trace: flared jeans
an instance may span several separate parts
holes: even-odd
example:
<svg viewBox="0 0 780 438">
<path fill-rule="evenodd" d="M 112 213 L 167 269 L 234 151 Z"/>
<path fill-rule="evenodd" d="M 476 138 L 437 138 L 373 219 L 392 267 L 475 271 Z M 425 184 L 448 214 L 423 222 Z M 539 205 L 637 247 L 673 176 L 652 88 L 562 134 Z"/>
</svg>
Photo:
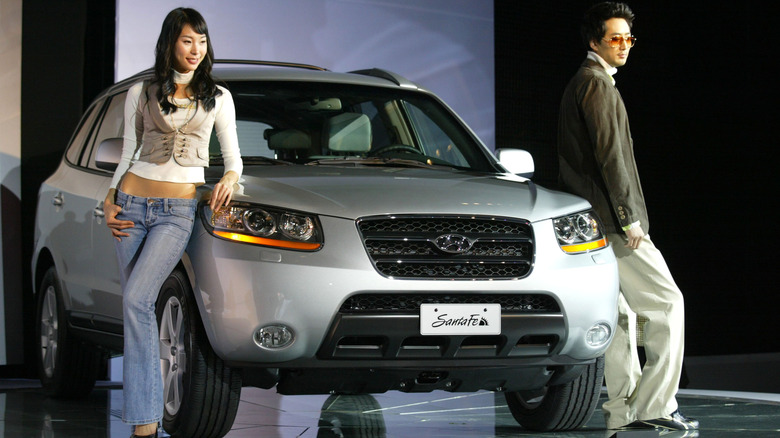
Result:
<svg viewBox="0 0 780 438">
<path fill-rule="evenodd" d="M 158 330 L 155 309 L 157 297 L 163 284 L 180 260 L 192 231 L 197 203 L 196 199 L 135 197 L 118 191 L 116 204 L 122 208 L 117 219 L 133 221 L 135 227 L 123 230 L 129 234 L 116 244 L 123 295 L 124 337 L 123 382 L 124 405 L 122 418 L 125 423 L 137 425 L 159 422 L 163 414 L 163 388 L 161 371 Z"/>
</svg>

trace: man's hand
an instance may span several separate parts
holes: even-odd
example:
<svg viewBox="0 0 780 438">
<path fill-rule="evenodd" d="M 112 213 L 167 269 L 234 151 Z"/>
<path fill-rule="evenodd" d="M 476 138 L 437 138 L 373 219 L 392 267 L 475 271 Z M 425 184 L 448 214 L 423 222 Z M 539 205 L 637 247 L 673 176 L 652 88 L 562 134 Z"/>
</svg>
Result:
<svg viewBox="0 0 780 438">
<path fill-rule="evenodd" d="M 639 247 L 645 234 L 640 225 L 636 225 L 625 231 L 627 239 L 626 247 L 635 250 Z"/>
</svg>

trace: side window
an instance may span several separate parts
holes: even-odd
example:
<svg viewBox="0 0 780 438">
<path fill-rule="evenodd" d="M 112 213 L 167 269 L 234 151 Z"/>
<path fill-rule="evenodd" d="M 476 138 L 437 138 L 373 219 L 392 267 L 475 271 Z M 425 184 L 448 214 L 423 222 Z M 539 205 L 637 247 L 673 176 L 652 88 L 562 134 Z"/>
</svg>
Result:
<svg viewBox="0 0 780 438">
<path fill-rule="evenodd" d="M 236 120 L 237 134 L 240 152 L 243 157 L 260 157 L 275 158 L 274 151 L 269 149 L 267 140 L 264 137 L 264 132 L 272 126 L 261 122 L 246 120 Z M 211 156 L 219 156 L 221 152 L 220 145 L 213 129 L 209 145 L 209 152 Z"/>
<path fill-rule="evenodd" d="M 396 143 L 391 138 L 392 131 L 386 125 L 384 120 L 380 117 L 378 109 L 372 101 L 368 101 L 359 104 L 355 111 L 368 115 L 371 125 L 371 133 L 372 137 L 371 142 L 371 149 L 374 150 Z"/>
<path fill-rule="evenodd" d="M 242 120 L 237 120 L 237 134 L 239 142 L 239 147 L 242 155 L 249 156 L 258 156 L 274 158 L 274 152 L 269 149 L 267 140 L 264 137 L 264 132 L 271 127 L 266 123 Z"/>
<path fill-rule="evenodd" d="M 127 91 L 112 96 L 107 108 L 103 113 L 103 116 L 93 140 L 91 142 L 91 150 L 88 167 L 92 169 L 97 169 L 95 165 L 95 157 L 97 149 L 101 142 L 107 139 L 121 137 L 124 135 L 124 106 L 127 94 Z"/>
<path fill-rule="evenodd" d="M 91 132 L 97 115 L 100 111 L 98 110 L 103 106 L 102 102 L 91 106 L 88 110 L 88 114 L 85 114 L 80 125 L 71 142 L 66 152 L 66 160 L 70 163 L 76 165 L 80 165 L 80 158 L 85 145 L 85 141 Z"/>
<path fill-rule="evenodd" d="M 422 109 L 408 102 L 407 101 L 405 106 L 407 110 L 418 141 L 424 153 L 429 156 L 444 160 L 452 164 L 459 166 L 468 167 L 469 163 L 458 148 L 458 143 L 452 140 L 448 134 L 436 123 L 430 119 Z"/>
</svg>

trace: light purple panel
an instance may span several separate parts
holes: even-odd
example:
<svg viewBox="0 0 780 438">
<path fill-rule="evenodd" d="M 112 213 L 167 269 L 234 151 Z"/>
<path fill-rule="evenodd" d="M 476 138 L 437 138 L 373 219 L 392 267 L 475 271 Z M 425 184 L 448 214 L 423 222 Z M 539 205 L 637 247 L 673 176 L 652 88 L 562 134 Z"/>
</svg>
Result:
<svg viewBox="0 0 780 438">
<path fill-rule="evenodd" d="M 208 22 L 216 57 L 288 61 L 319 65 L 335 71 L 346 71 L 376 67 L 394 71 L 435 92 L 456 111 L 492 150 L 495 146 L 494 87 L 493 0 L 191 0 L 185 4 L 199 10 Z M 154 46 L 163 19 L 170 10 L 181 5 L 179 1 L 157 0 L 117 0 L 117 22 L 116 79 L 120 80 L 152 65 Z"/>
</svg>

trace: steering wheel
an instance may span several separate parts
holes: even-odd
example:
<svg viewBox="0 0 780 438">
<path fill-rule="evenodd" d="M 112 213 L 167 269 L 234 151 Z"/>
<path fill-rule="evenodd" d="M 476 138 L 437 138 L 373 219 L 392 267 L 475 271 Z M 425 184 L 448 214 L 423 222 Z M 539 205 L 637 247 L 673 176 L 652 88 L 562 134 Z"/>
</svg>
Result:
<svg viewBox="0 0 780 438">
<path fill-rule="evenodd" d="M 408 145 L 399 144 L 397 145 L 393 145 L 386 147 L 380 149 L 371 153 L 370 156 L 380 156 L 390 152 L 397 152 L 412 153 L 418 155 L 423 155 L 421 151 L 413 147 Z"/>
</svg>

